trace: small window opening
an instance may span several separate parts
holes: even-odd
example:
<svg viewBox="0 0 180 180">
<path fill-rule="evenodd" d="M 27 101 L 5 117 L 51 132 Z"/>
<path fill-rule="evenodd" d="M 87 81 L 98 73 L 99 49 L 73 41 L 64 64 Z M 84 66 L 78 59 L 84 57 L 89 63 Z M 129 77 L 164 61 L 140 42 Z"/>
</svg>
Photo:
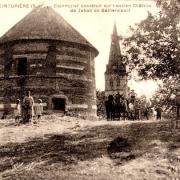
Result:
<svg viewBox="0 0 180 180">
<path fill-rule="evenodd" d="M 110 86 L 113 87 L 113 82 L 114 81 L 110 80 Z"/>
<path fill-rule="evenodd" d="M 27 75 L 27 58 L 20 58 L 19 60 L 18 58 L 17 67 L 17 75 Z"/>
</svg>

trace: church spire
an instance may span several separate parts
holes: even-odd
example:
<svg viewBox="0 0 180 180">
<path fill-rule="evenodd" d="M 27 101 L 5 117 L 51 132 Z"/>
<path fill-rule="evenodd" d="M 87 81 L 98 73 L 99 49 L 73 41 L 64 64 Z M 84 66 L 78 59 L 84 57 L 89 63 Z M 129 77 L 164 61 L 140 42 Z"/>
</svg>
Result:
<svg viewBox="0 0 180 180">
<path fill-rule="evenodd" d="M 112 36 L 111 37 L 111 44 L 109 58 L 109 64 L 114 65 L 112 64 L 117 64 L 121 57 L 121 52 L 119 42 L 119 37 L 117 31 L 116 23 L 114 23 L 113 32 Z"/>
<path fill-rule="evenodd" d="M 126 70 L 126 65 L 127 64 L 123 63 L 123 57 L 125 57 L 121 55 L 121 52 L 119 42 L 120 39 L 118 35 L 117 30 L 116 23 L 114 23 L 112 36 L 111 37 L 111 42 L 109 58 L 109 62 L 106 66 L 105 77 L 105 96 L 107 96 L 115 94 L 118 92 L 124 96 L 125 97 L 129 96 L 128 95 L 129 89 L 127 85 L 128 79 L 127 81 L 128 74 Z"/>
<path fill-rule="evenodd" d="M 117 31 L 116 22 L 114 22 L 113 31 L 113 35 L 116 35 L 117 37 Z"/>
</svg>

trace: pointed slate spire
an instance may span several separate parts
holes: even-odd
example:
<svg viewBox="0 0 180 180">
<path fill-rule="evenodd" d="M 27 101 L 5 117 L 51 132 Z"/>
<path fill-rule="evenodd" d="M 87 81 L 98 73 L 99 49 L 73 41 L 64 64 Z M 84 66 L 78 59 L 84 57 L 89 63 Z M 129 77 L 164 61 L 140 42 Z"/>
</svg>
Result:
<svg viewBox="0 0 180 180">
<path fill-rule="evenodd" d="M 117 31 L 116 22 L 114 22 L 113 31 L 113 35 L 114 35 L 118 36 Z"/>
<path fill-rule="evenodd" d="M 117 64 L 121 56 L 121 52 L 119 42 L 119 37 L 117 33 L 117 30 L 116 23 L 114 23 L 113 32 L 112 36 L 111 37 L 111 44 L 109 58 L 109 63 L 110 65 Z"/>
</svg>

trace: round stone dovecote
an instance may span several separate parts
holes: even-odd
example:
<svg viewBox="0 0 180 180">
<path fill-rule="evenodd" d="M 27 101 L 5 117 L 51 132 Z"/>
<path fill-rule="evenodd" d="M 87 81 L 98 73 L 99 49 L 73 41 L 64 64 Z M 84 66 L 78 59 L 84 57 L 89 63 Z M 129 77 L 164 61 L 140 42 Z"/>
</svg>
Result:
<svg viewBox="0 0 180 180">
<path fill-rule="evenodd" d="M 17 98 L 23 99 L 25 91 L 31 90 L 30 91 L 36 102 L 40 98 L 44 103 L 44 108 L 50 111 L 61 112 L 67 112 L 71 114 L 87 115 L 96 116 L 96 93 L 95 80 L 94 59 L 97 55 L 98 51 L 79 33 L 58 14 L 52 8 L 36 8 L 0 38 L 0 86 L 0 90 L 2 95 L 0 100 L 4 107 L 14 103 Z"/>
</svg>

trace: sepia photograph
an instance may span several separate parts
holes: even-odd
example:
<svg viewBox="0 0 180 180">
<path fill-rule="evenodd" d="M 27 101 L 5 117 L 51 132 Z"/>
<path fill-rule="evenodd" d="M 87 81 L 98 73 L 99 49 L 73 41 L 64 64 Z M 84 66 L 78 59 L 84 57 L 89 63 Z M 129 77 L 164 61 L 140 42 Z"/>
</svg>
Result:
<svg viewBox="0 0 180 180">
<path fill-rule="evenodd" d="M 180 0 L 175 0 L 0 0 L 0 140 L 0 180 L 148 180 L 180 180 Z"/>
</svg>

